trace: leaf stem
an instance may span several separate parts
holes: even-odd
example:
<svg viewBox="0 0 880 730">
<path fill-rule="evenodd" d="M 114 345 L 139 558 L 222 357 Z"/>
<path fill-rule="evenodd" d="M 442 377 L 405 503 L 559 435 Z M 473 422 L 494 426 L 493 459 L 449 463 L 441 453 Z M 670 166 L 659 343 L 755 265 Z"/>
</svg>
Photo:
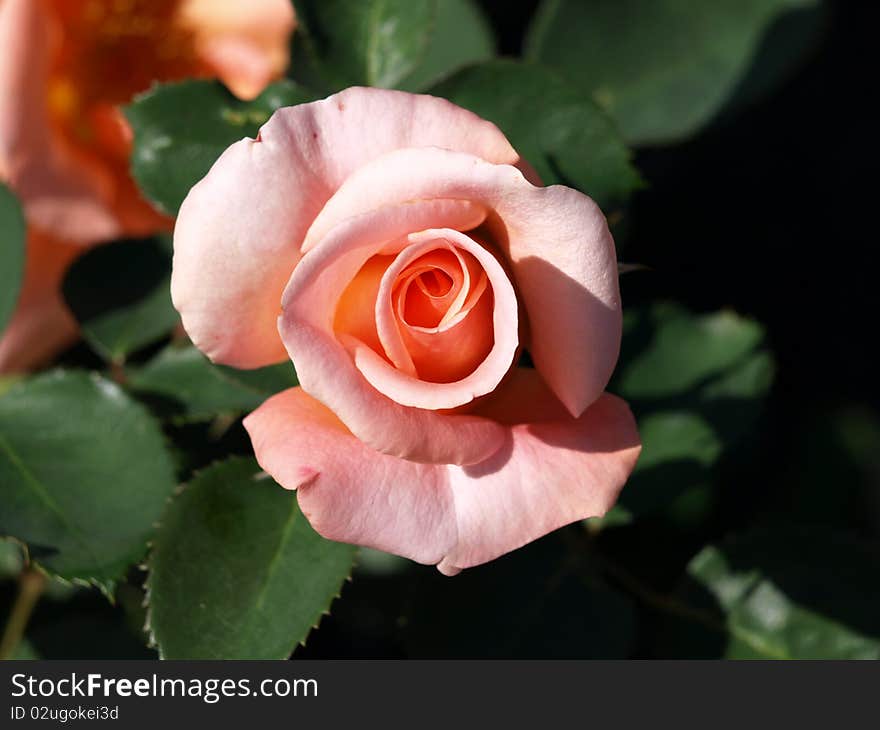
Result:
<svg viewBox="0 0 880 730">
<path fill-rule="evenodd" d="M 0 642 L 0 661 L 12 658 L 23 637 L 34 608 L 43 592 L 47 582 L 46 576 L 32 568 L 25 568 L 19 576 L 19 589 Z"/>
</svg>

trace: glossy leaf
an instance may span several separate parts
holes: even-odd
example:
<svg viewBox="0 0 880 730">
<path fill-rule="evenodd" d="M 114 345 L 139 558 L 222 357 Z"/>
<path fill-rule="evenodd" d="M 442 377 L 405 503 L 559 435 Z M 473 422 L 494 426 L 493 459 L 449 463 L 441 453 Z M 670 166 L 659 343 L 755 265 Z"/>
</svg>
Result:
<svg viewBox="0 0 880 730">
<path fill-rule="evenodd" d="M 443 0 L 436 4 L 436 13 L 426 53 L 416 69 L 395 87 L 410 91 L 421 91 L 442 78 L 467 65 L 491 59 L 495 51 L 495 41 L 493 33 L 479 7 L 473 0 Z"/>
<path fill-rule="evenodd" d="M 255 137 L 259 128 L 277 108 L 311 101 L 314 95 L 290 81 L 283 81 L 272 84 L 257 98 L 249 102 L 240 101 L 218 82 L 191 80 L 178 83 L 159 85 L 139 96 L 126 108 L 125 113 L 133 131 L 132 173 L 146 195 L 164 212 L 175 215 L 190 188 L 206 174 L 214 162 L 229 145 L 245 137 Z"/>
<path fill-rule="evenodd" d="M 668 142 L 695 132 L 717 115 L 740 91 L 751 99 L 786 75 L 815 40 L 821 19 L 819 0 L 716 0 L 696 3 L 689 0 L 544 0 L 533 22 L 526 43 L 528 57 L 554 67 L 581 90 L 589 94 L 619 121 L 627 141 L 636 144 Z M 748 73 L 756 61 L 764 62 L 755 74 Z M 785 32 L 777 31 L 783 23 Z"/>
<path fill-rule="evenodd" d="M 880 551 L 838 532 L 784 528 L 757 532 L 704 549 L 688 564 L 687 579 L 676 593 L 676 600 L 703 613 L 703 621 L 670 621 L 663 645 L 673 656 L 782 659 L 880 659 L 880 597 L 876 589 L 876 577 L 880 572 Z"/>
<path fill-rule="evenodd" d="M 23 213 L 19 204 L 15 197 L 7 187 L 0 183 L 0 333 L 2 333 L 16 305 L 24 272 L 26 231 Z"/>
<path fill-rule="evenodd" d="M 170 293 L 171 259 L 168 245 L 157 239 L 144 239 L 119 242 L 95 248 L 77 259 L 68 270 L 63 285 L 65 300 L 81 325 L 83 336 L 97 353 L 111 362 L 123 362 L 129 354 L 169 334 L 179 322 L 179 317 L 171 302 Z"/>
<path fill-rule="evenodd" d="M 393 88 L 417 67 L 427 52 L 437 4 L 436 0 L 360 0 L 353 2 L 346 0 L 297 0 L 296 7 L 300 27 L 294 39 L 293 74 L 313 87 L 333 91 L 354 85 Z"/>
<path fill-rule="evenodd" d="M 641 344 L 647 335 L 650 340 L 637 356 L 623 363 L 617 383 L 618 390 L 628 398 L 644 400 L 679 396 L 704 384 L 712 378 L 724 373 L 756 349 L 763 339 L 763 331 L 758 323 L 740 317 L 728 310 L 701 316 L 691 315 L 678 305 L 660 302 L 648 312 L 628 309 L 626 327 L 628 338 Z"/>
<path fill-rule="evenodd" d="M 649 307 L 631 308 L 626 312 L 621 360 L 610 389 L 628 400 L 637 416 L 644 447 L 635 471 L 623 491 L 617 509 L 605 519 L 618 524 L 665 507 L 670 509 L 682 495 L 700 493 L 704 502 L 712 497 L 707 493 L 715 463 L 725 450 L 732 449 L 759 417 L 774 374 L 773 361 L 764 344 L 764 330 L 755 322 L 727 311 L 696 315 L 677 305 L 661 302 Z"/>
<path fill-rule="evenodd" d="M 253 410 L 271 395 L 298 384 L 292 364 L 288 362 L 255 370 L 241 370 L 213 364 L 193 346 L 177 347 L 170 346 L 161 352 L 147 364 L 128 370 L 128 385 L 137 392 L 160 398 L 168 404 L 178 420 L 187 421 L 207 420 L 220 415 L 236 415 Z"/>
<path fill-rule="evenodd" d="M 128 566 L 142 558 L 155 523 L 175 485 L 173 470 L 158 426 L 143 408 L 115 384 L 96 375 L 58 371 L 22 381 L 0 399 L 0 520 L 0 534 L 9 535 L 27 544 L 30 556 L 52 573 L 69 580 L 93 582 L 107 588 Z"/>
<path fill-rule="evenodd" d="M 165 514 L 151 555 L 148 585 L 150 629 L 163 658 L 281 659 L 289 656 L 329 608 L 351 570 L 355 548 L 318 537 L 299 510 L 295 495 L 263 476 L 253 459 L 234 458 L 212 466 L 200 474 L 173 500 Z"/>
<path fill-rule="evenodd" d="M 495 60 L 466 68 L 430 89 L 429 93 L 446 98 L 496 123 L 505 133 L 522 156 L 532 164 L 545 184 L 561 183 L 578 188 L 595 199 L 606 212 L 622 204 L 640 183 L 638 174 L 630 162 L 630 154 L 611 120 L 593 102 L 546 69 L 510 60 Z"/>
<path fill-rule="evenodd" d="M 25 376 L 20 373 L 14 373 L 12 374 L 0 374 L 0 396 L 1 396 L 10 389 L 13 385 L 21 380 Z"/>
</svg>

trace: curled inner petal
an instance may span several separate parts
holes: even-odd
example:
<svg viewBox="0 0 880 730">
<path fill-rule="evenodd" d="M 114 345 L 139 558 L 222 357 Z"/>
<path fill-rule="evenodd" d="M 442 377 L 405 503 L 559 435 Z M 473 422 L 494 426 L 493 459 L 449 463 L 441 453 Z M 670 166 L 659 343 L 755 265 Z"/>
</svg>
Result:
<svg viewBox="0 0 880 730">
<path fill-rule="evenodd" d="M 441 249 L 422 256 L 398 276 L 393 295 L 395 312 L 399 320 L 410 326 L 429 328 L 437 327 L 447 318 L 455 303 L 460 303 L 459 299 L 463 291 L 463 283 L 467 288 L 467 272 L 462 273 L 458 258 L 453 251 Z"/>
<path fill-rule="evenodd" d="M 309 320 L 324 332 L 331 330 L 334 310 L 341 292 L 376 249 L 390 239 L 431 226 L 469 230 L 484 222 L 488 211 L 468 194 L 456 200 L 433 196 L 406 197 L 388 206 L 358 210 L 371 216 L 370 229 L 358 232 L 359 241 L 354 250 L 325 247 L 335 225 L 351 218 L 348 214 L 310 234 L 312 225 L 337 190 L 357 169 L 402 147 L 457 149 L 493 163 L 517 162 L 519 156 L 496 126 L 439 97 L 357 86 L 320 101 L 279 109 L 259 131 L 258 141 L 245 139 L 232 145 L 188 195 L 176 220 L 172 297 L 193 342 L 214 361 L 247 369 L 279 362 L 286 356 L 276 328 L 279 297 L 287 310 L 295 300 L 308 300 Z M 305 266 L 316 286 L 304 287 L 304 277 L 286 291 L 293 269 Z M 302 256 L 318 247 L 324 249 L 313 267 Z M 302 317 L 291 313 L 290 324 Z M 387 184 L 380 179 L 372 182 L 380 187 Z M 0 127 L 3 119 L 3 106 L 0 102 Z"/>
<path fill-rule="evenodd" d="M 494 341 L 492 314 L 493 295 L 485 272 L 473 254 L 459 248 L 445 238 L 436 238 L 408 248 L 401 252 L 382 277 L 375 304 L 375 313 L 379 339 L 388 358 L 398 369 L 420 380 L 438 383 L 450 383 L 462 380 L 473 372 L 491 351 Z"/>
<path fill-rule="evenodd" d="M 449 229 L 426 230 L 407 236 L 393 262 L 384 253 L 369 260 L 346 290 L 336 314 L 336 330 L 354 358 L 356 366 L 370 384 L 402 405 L 435 410 L 459 407 L 493 390 L 511 367 L 518 344 L 516 298 L 510 281 L 494 256 L 462 232 Z M 373 296 L 376 322 L 372 326 L 362 308 Z M 357 305 L 358 314 L 350 312 Z"/>
<path fill-rule="evenodd" d="M 562 186 L 534 187 L 513 167 L 486 163 L 467 154 L 433 148 L 406 148 L 387 154 L 355 170 L 323 208 L 311 226 L 302 250 L 309 250 L 343 220 L 365 212 L 392 206 L 401 201 L 439 198 L 468 199 L 484 206 L 490 213 L 485 220 L 485 229 L 511 269 L 528 323 L 529 349 L 535 366 L 574 418 L 601 394 L 610 377 L 619 352 L 621 332 L 621 309 L 614 243 L 603 214 L 593 200 L 574 190 Z"/>
</svg>

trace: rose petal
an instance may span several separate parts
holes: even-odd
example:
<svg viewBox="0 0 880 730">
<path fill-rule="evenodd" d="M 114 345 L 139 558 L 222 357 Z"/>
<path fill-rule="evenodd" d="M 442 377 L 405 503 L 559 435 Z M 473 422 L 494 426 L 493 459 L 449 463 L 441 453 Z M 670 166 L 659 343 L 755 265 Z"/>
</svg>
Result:
<svg viewBox="0 0 880 730">
<path fill-rule="evenodd" d="M 403 339 L 420 379 L 440 383 L 455 382 L 474 372 L 492 348 L 494 341 L 492 322 L 493 318 L 493 296 L 489 290 L 472 306 L 467 309 L 468 315 L 454 321 L 441 331 L 426 333 L 412 327 L 403 327 Z M 515 341 L 515 329 L 511 326 L 508 331 Z M 483 275 L 483 290 L 487 289 Z"/>
<path fill-rule="evenodd" d="M 64 302 L 60 288 L 66 270 L 70 262 L 84 250 L 31 229 L 28 234 L 25 274 L 19 299 L 13 316 L 0 338 L 0 373 L 23 372 L 44 364 L 59 352 L 74 342 L 78 332 L 78 325 Z"/>
<path fill-rule="evenodd" d="M 437 568 L 448 576 L 492 559 L 573 521 L 604 515 L 616 501 L 640 454 L 641 444 L 634 418 L 626 402 L 606 392 L 576 419 L 572 418 L 534 370 L 518 369 L 478 412 L 508 424 L 511 441 L 487 461 L 463 468 L 450 468 L 450 485 L 455 498 L 458 540 Z"/>
<path fill-rule="evenodd" d="M 500 447 L 503 434 L 499 425 L 487 419 L 406 407 L 382 394 L 367 382 L 340 340 L 353 349 L 356 358 L 373 351 L 352 337 L 338 336 L 333 329 L 336 307 L 342 294 L 366 261 L 383 249 L 387 242 L 396 242 L 409 231 L 426 229 L 432 223 L 453 227 L 469 228 L 483 220 L 484 210 L 467 201 L 426 200 L 389 208 L 347 220 L 328 235 L 324 242 L 304 257 L 292 276 L 283 298 L 284 313 L 278 323 L 281 336 L 296 367 L 301 385 L 310 394 L 331 408 L 356 436 L 372 447 L 394 455 L 425 462 L 470 463 L 483 460 Z"/>
<path fill-rule="evenodd" d="M 246 100 L 254 99 L 277 76 L 280 70 L 258 45 L 248 40 L 234 37 L 207 38 L 199 47 L 199 54 L 217 73 L 219 77 L 236 97 Z"/>
<path fill-rule="evenodd" d="M 364 343 L 379 353 L 383 348 L 378 336 L 375 313 L 375 305 L 384 273 L 395 257 L 388 255 L 377 255 L 369 258 L 346 288 L 336 304 L 333 326 L 333 330 L 339 334 L 352 337 Z"/>
<path fill-rule="evenodd" d="M 447 575 L 494 559 L 568 523 L 604 513 L 613 504 L 641 449 L 634 421 L 625 402 L 606 394 L 579 418 L 519 424 L 506 428 L 506 446 L 488 461 L 469 467 L 418 464 L 375 452 L 350 434 L 334 415 L 300 389 L 290 389 L 270 399 L 244 420 L 260 464 L 284 487 L 298 490 L 299 505 L 315 529 L 329 539 L 364 545 L 399 554 L 422 563 L 435 563 Z M 545 415 L 562 411 L 533 371 L 522 371 L 512 378 L 503 399 L 514 398 L 521 412 L 534 406 Z"/>
<path fill-rule="evenodd" d="M 0 117 L 0 178 L 9 183 L 23 202 L 28 220 L 46 230 L 73 241 L 84 242 L 106 239 L 120 235 L 120 227 L 107 202 L 112 194 L 112 181 L 95 166 L 80 164 L 52 132 L 48 124 L 47 89 L 50 62 L 58 44 L 60 30 L 56 19 L 47 11 L 47 4 L 30 0 L 4 0 L 0 5 Z"/>
<path fill-rule="evenodd" d="M 180 22 L 195 33 L 195 44 L 198 55 L 210 65 L 234 94 L 244 99 L 251 99 L 258 95 L 271 80 L 280 76 L 288 63 L 288 42 L 295 25 L 295 14 L 290 0 L 185 0 L 179 11 Z"/>
<path fill-rule="evenodd" d="M 447 547 L 455 543 L 455 524 L 449 517 L 453 510 L 452 495 L 444 486 L 442 467 L 420 464 L 380 454 L 354 437 L 331 412 L 298 387 L 273 396 L 244 420 L 259 464 L 285 488 L 299 489 L 299 505 L 318 533 L 335 535 L 341 540 L 366 545 L 382 545 L 382 549 L 428 564 L 441 561 Z M 379 535 L 374 535 L 377 519 L 383 524 Z"/>
<path fill-rule="evenodd" d="M 621 332 L 621 314 L 615 248 L 603 214 L 589 197 L 564 186 L 536 187 L 527 182 L 516 168 L 504 165 L 493 165 L 467 154 L 435 149 L 403 149 L 388 154 L 356 171 L 326 204 L 309 231 L 303 250 L 308 251 L 342 220 L 356 214 L 408 201 L 438 197 L 472 200 L 495 211 L 493 232 L 511 265 L 516 284 L 527 313 L 530 330 L 529 348 L 536 366 L 559 399 L 576 417 L 603 392 L 618 358 Z"/>
<path fill-rule="evenodd" d="M 348 336 L 366 345 L 375 352 L 386 355 L 398 369 L 423 379 L 445 382 L 458 379 L 472 372 L 488 353 L 494 340 L 491 326 L 493 299 L 491 293 L 481 298 L 488 286 L 487 278 L 475 258 L 443 248 L 419 258 L 419 266 L 406 276 L 403 283 L 394 290 L 392 333 L 396 339 L 381 343 L 377 329 L 377 321 L 383 318 L 375 313 L 380 299 L 380 286 L 394 259 L 392 255 L 377 255 L 370 258 L 347 286 L 337 304 L 333 328 L 338 336 Z M 410 286 L 429 260 L 436 266 L 442 261 L 454 261 L 450 275 L 453 282 L 445 296 L 422 296 L 420 284 L 414 284 L 415 295 L 407 297 Z M 422 316 L 433 321 L 439 320 L 444 329 L 412 326 L 404 322 L 407 313 L 400 310 L 405 306 L 411 315 L 411 302 L 417 298 L 430 299 Z M 478 284 L 469 287 L 470 268 Z M 479 304 L 474 316 L 463 316 Z M 461 373 L 456 377 L 443 379 L 451 373 Z"/>
<path fill-rule="evenodd" d="M 516 162 L 519 157 L 496 126 L 444 100 L 390 90 L 351 88 L 321 101 L 278 110 L 262 128 L 257 141 L 246 139 L 231 146 L 192 190 L 181 207 L 175 232 L 175 255 L 172 291 L 174 302 L 193 341 L 213 360 L 240 367 L 258 367 L 282 360 L 285 354 L 274 328 L 282 291 L 299 258 L 304 235 L 325 202 L 354 170 L 385 153 L 402 147 L 434 145 L 463 150 L 495 162 Z"/>
<path fill-rule="evenodd" d="M 377 327 L 384 322 L 385 340 L 382 344 L 386 355 L 397 368 L 407 374 L 427 381 L 448 383 L 462 378 L 474 371 L 490 351 L 494 341 L 492 322 L 493 299 L 486 275 L 476 258 L 452 246 L 422 255 L 390 282 L 390 270 L 387 275 L 389 285 L 380 299 L 378 290 L 374 303 Z M 430 281 L 434 282 L 432 289 L 426 285 Z"/>
<path fill-rule="evenodd" d="M 517 300 L 511 284 L 499 263 L 487 250 L 460 232 L 448 229 L 430 229 L 408 236 L 412 254 L 407 248 L 386 273 L 379 290 L 376 311 L 379 338 L 387 352 L 392 341 L 401 349 L 406 346 L 399 334 L 392 308 L 391 289 L 397 276 L 412 260 L 407 255 L 415 257 L 436 247 L 438 239 L 448 241 L 477 259 L 491 282 L 494 305 L 492 328 L 494 343 L 491 350 L 471 374 L 453 382 L 427 382 L 393 366 L 366 347 L 355 350 L 355 363 L 366 379 L 380 391 L 402 405 L 435 410 L 456 408 L 494 390 L 512 365 L 518 344 Z M 456 332 L 448 343 L 452 357 L 466 358 L 468 348 L 480 333 Z M 442 359 L 448 355 L 440 351 L 437 358 Z M 488 323 L 476 323 L 477 328 L 482 324 L 488 328 Z"/>
</svg>

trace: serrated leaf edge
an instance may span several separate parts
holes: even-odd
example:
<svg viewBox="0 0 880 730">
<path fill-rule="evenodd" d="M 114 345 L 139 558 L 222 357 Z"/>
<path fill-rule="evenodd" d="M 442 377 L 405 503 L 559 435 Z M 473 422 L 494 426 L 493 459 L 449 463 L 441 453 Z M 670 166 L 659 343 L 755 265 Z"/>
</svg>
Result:
<svg viewBox="0 0 880 730">
<path fill-rule="evenodd" d="M 147 572 L 142 585 L 144 592 L 143 606 L 146 610 L 143 630 L 147 637 L 147 646 L 156 650 L 160 660 L 167 660 L 152 624 L 152 562 L 155 545 L 155 539 L 149 546 L 146 561 L 140 566 Z M 286 655 L 272 658 L 280 660 L 289 659 L 298 646 L 305 646 L 311 633 L 318 629 L 324 616 L 329 616 L 334 602 L 341 597 L 342 590 L 347 582 L 352 582 L 353 573 L 357 563 L 357 550 L 352 550 L 352 564 L 336 592 L 330 595 L 324 608 L 320 609 L 310 623 L 310 628 L 305 637 L 294 641 Z M 189 488 L 192 483 L 204 473 L 218 466 L 238 460 L 249 460 L 246 456 L 235 455 L 222 459 L 216 459 L 201 468 L 194 470 L 187 482 L 182 482 L 166 500 L 166 512 L 169 505 Z M 253 481 L 261 481 L 271 476 L 259 469 L 253 476 Z M 161 528 L 161 521 L 157 526 L 155 533 L 157 536 Z"/>
</svg>

